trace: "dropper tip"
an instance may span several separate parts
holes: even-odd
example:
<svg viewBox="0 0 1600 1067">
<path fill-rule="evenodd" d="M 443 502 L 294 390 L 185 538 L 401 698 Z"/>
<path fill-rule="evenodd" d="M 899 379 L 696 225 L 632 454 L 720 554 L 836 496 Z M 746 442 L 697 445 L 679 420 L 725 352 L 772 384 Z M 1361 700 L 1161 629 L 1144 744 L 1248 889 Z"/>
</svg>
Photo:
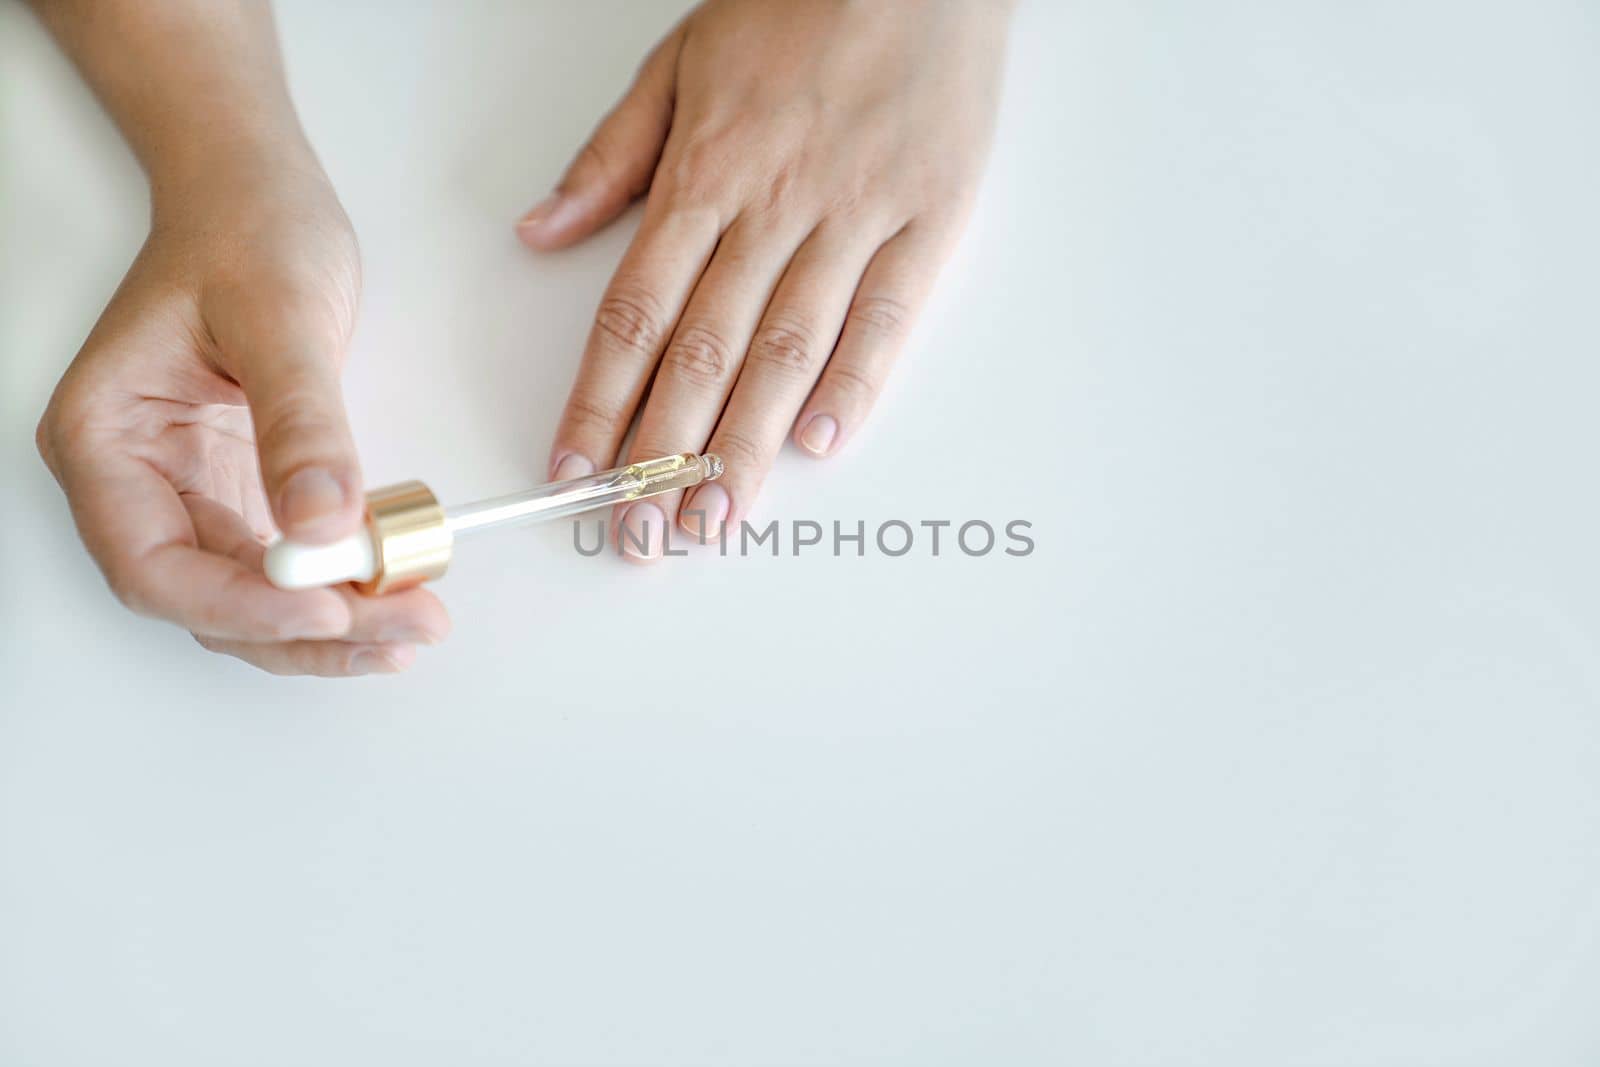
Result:
<svg viewBox="0 0 1600 1067">
<path fill-rule="evenodd" d="M 702 458 L 704 469 L 704 481 L 717 480 L 724 472 L 724 463 L 721 457 L 707 452 Z"/>
</svg>

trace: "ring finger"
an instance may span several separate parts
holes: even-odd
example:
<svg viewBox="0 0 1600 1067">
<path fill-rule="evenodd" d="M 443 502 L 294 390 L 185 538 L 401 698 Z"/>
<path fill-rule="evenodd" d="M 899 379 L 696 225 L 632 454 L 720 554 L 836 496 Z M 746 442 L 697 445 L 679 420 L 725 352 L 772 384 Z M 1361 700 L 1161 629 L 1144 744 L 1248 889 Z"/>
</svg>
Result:
<svg viewBox="0 0 1600 1067">
<path fill-rule="evenodd" d="M 803 231 L 800 226 L 747 216 L 733 222 L 695 289 L 664 355 L 628 455 L 630 460 L 703 449 L 730 394 L 763 311 Z M 665 547 L 666 531 L 675 521 L 682 496 L 679 492 L 619 507 L 615 517 L 619 545 L 629 557 L 641 560 L 658 557 Z"/>
</svg>

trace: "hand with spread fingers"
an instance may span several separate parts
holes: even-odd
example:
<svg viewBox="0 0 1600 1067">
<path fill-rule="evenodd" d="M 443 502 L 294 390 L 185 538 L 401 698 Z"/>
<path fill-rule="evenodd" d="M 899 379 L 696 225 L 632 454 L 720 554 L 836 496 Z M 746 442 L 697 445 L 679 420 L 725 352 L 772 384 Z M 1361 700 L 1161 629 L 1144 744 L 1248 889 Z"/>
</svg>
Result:
<svg viewBox="0 0 1600 1067">
<path fill-rule="evenodd" d="M 691 492 L 622 506 L 616 518 L 620 546 L 635 559 L 661 556 L 671 525 L 707 540 L 746 514 L 786 437 L 818 458 L 836 454 L 867 417 L 916 315 L 968 214 L 991 136 L 1011 5 L 983 0 L 710 0 L 688 14 L 645 61 L 633 86 L 585 144 L 554 192 L 517 225 L 523 241 L 539 251 L 565 248 L 598 230 L 640 195 L 648 195 L 643 221 L 600 303 L 550 457 L 551 477 L 571 478 L 614 463 L 635 413 L 643 410 L 626 461 L 684 451 L 714 451 L 728 463 L 724 479 Z"/>
</svg>

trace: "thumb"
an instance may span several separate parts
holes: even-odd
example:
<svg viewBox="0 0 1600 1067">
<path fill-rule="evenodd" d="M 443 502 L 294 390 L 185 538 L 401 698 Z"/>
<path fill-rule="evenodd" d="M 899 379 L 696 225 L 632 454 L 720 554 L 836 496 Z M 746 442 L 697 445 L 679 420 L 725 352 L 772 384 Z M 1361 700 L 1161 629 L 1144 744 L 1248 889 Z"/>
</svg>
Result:
<svg viewBox="0 0 1600 1067">
<path fill-rule="evenodd" d="M 552 251 L 578 243 L 618 216 L 633 200 L 647 191 L 671 126 L 674 104 L 676 69 L 682 30 L 677 28 L 646 59 L 629 91 L 599 125 L 570 165 L 553 193 L 519 220 L 516 230 L 524 243 L 537 250 Z"/>
<path fill-rule="evenodd" d="M 255 430 L 263 488 L 275 522 L 286 536 L 309 543 L 326 543 L 356 531 L 363 520 L 364 502 L 359 466 L 345 411 L 339 379 L 343 340 L 339 330 L 329 329 L 318 314 L 300 315 L 290 306 L 279 304 L 270 324 L 255 320 L 257 328 L 246 334 L 214 329 L 219 348 L 246 397 Z"/>
</svg>

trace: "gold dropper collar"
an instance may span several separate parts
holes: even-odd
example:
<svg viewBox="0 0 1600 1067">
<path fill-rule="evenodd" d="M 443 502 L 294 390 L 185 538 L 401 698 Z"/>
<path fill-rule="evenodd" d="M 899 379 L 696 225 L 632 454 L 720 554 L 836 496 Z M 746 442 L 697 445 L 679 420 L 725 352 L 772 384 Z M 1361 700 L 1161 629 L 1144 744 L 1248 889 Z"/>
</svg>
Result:
<svg viewBox="0 0 1600 1067">
<path fill-rule="evenodd" d="M 381 594 L 411 587 L 444 575 L 452 557 L 453 537 L 443 508 L 428 487 L 419 481 L 408 481 L 371 491 L 367 497 L 368 525 L 375 549 L 376 567 L 374 577 L 358 587 L 365 594 Z"/>
</svg>

